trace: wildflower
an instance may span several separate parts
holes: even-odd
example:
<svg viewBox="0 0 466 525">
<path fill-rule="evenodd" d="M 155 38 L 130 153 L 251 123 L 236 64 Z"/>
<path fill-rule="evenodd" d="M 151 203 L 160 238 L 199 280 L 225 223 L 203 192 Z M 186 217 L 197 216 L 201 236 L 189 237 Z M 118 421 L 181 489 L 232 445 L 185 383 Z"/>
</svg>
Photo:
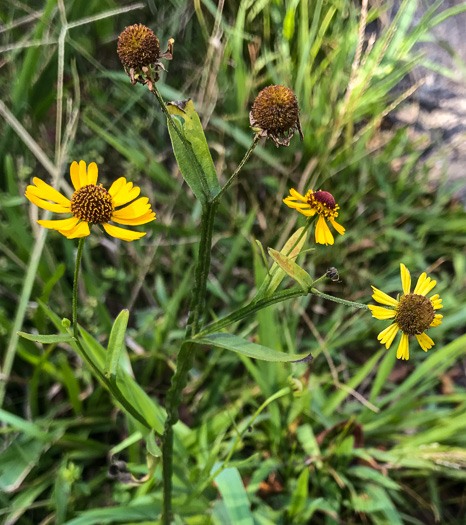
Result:
<svg viewBox="0 0 466 525">
<path fill-rule="evenodd" d="M 339 206 L 335 202 L 333 195 L 326 191 L 317 191 L 309 190 L 304 197 L 294 189 L 290 189 L 290 195 L 282 201 L 288 206 L 295 209 L 302 214 L 309 217 L 313 216 L 317 213 L 319 216 L 315 230 L 315 239 L 318 244 L 334 245 L 334 238 L 326 222 L 328 219 L 339 234 L 343 235 L 346 229 L 336 222 L 335 219 L 338 215 Z"/>
<path fill-rule="evenodd" d="M 174 40 L 170 39 L 168 43 L 168 50 L 164 53 L 160 52 L 159 40 L 152 30 L 141 24 L 136 24 L 126 28 L 119 36 L 117 50 L 120 59 L 133 85 L 137 82 L 145 83 L 145 79 L 141 78 L 147 74 L 151 77 L 151 71 L 155 72 L 155 81 L 158 81 L 158 68 L 165 69 L 160 59 L 172 60 L 173 56 L 173 46 Z"/>
<path fill-rule="evenodd" d="M 56 230 L 69 239 L 84 237 L 90 234 L 90 225 L 101 224 L 107 233 L 112 236 L 127 241 L 132 241 L 143 237 L 145 233 L 124 229 L 108 223 L 110 221 L 126 225 L 141 225 L 155 220 L 155 214 L 151 209 L 148 198 L 144 197 L 134 200 L 139 196 L 140 188 L 135 186 L 122 177 L 116 180 L 107 192 L 101 184 L 97 185 L 98 171 L 96 163 L 91 163 L 86 171 L 86 163 L 81 160 L 79 164 L 75 161 L 71 165 L 70 170 L 71 180 L 75 190 L 70 200 L 52 187 L 37 177 L 33 179 L 34 184 L 27 187 L 25 195 L 31 202 L 41 208 L 58 213 L 72 214 L 72 217 L 59 220 L 42 220 L 36 221 L 43 227 Z"/>
<path fill-rule="evenodd" d="M 398 331 L 402 332 L 401 340 L 397 350 L 397 359 L 409 360 L 409 336 L 415 336 L 422 349 L 426 351 L 434 345 L 433 341 L 425 332 L 431 327 L 435 327 L 441 324 L 443 316 L 434 312 L 443 307 L 442 301 L 437 293 L 428 299 L 426 295 L 435 287 L 436 282 L 424 273 L 419 277 L 414 291 L 410 294 L 411 282 L 410 273 L 404 264 L 400 264 L 401 278 L 404 295 L 396 300 L 373 286 L 373 299 L 379 303 L 392 307 L 391 308 L 369 305 L 373 317 L 383 320 L 394 319 L 392 324 L 378 334 L 378 340 L 389 349 Z"/>
<path fill-rule="evenodd" d="M 262 136 L 271 138 L 277 147 L 280 145 L 289 146 L 292 137 L 298 130 L 302 141 L 304 139 L 299 119 L 299 106 L 294 92 L 290 89 L 283 86 L 272 85 L 267 87 L 260 92 L 256 98 L 249 116 L 251 126 L 260 130 Z"/>
</svg>

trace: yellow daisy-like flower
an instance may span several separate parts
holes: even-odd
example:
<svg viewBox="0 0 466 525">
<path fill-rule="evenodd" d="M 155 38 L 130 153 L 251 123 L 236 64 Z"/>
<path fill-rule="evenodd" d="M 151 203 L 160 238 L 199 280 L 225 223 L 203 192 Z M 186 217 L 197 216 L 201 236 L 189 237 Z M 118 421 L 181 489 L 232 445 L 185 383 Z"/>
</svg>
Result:
<svg viewBox="0 0 466 525">
<path fill-rule="evenodd" d="M 90 163 L 86 171 L 86 162 L 80 161 L 78 165 L 76 161 L 71 164 L 70 170 L 71 180 L 75 190 L 70 200 L 52 187 L 37 177 L 33 178 L 34 185 L 29 185 L 26 190 L 25 195 L 31 202 L 41 208 L 58 213 L 72 214 L 72 217 L 59 220 L 42 220 L 36 221 L 43 227 L 56 230 L 69 239 L 85 237 L 90 234 L 90 224 L 101 224 L 109 235 L 127 241 L 137 240 L 144 236 L 146 232 L 138 232 L 125 229 L 109 224 L 109 221 L 126 225 L 141 225 L 155 220 L 155 214 L 151 209 L 148 198 L 142 197 L 138 199 L 140 188 L 135 186 L 122 177 L 116 180 L 107 191 L 101 184 L 97 185 L 98 169 L 96 163 Z"/>
<path fill-rule="evenodd" d="M 338 215 L 339 207 L 332 194 L 326 191 L 317 191 L 309 190 L 305 196 L 302 195 L 292 188 L 288 197 L 283 200 L 286 205 L 295 209 L 302 214 L 309 217 L 313 216 L 317 213 L 319 216 L 315 230 L 315 237 L 316 243 L 328 245 L 334 245 L 334 238 L 326 222 L 328 220 L 339 234 L 344 235 L 346 229 L 336 222 L 335 219 Z"/>
<path fill-rule="evenodd" d="M 410 294 L 411 284 L 411 276 L 405 265 L 400 264 L 401 278 L 404 295 L 397 300 L 372 286 L 374 292 L 373 299 L 379 303 L 393 308 L 368 305 L 374 317 L 381 320 L 394 319 L 394 321 L 390 326 L 379 333 L 378 340 L 389 349 L 398 331 L 402 332 L 401 340 L 397 352 L 397 359 L 409 360 L 409 336 L 415 336 L 424 352 L 431 348 L 434 344 L 433 340 L 425 333 L 429 328 L 439 326 L 442 322 L 443 315 L 434 312 L 443 307 L 442 301 L 437 293 L 428 299 L 426 295 L 436 286 L 436 281 L 427 276 L 425 272 L 419 277 L 414 291 Z"/>
</svg>

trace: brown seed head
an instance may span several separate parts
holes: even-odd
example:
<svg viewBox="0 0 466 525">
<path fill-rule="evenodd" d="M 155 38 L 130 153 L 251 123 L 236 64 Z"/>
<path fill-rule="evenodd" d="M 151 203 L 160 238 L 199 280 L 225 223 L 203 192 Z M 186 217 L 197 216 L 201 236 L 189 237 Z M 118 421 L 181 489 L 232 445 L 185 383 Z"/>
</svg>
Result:
<svg viewBox="0 0 466 525">
<path fill-rule="evenodd" d="M 323 204 L 328 208 L 334 211 L 336 207 L 336 203 L 334 198 L 332 194 L 326 191 L 322 191 L 320 190 L 313 193 L 314 198 L 318 201 Z"/>
<path fill-rule="evenodd" d="M 267 87 L 260 92 L 256 98 L 252 110 L 252 115 L 259 128 L 272 134 L 281 134 L 290 131 L 290 129 L 296 127 L 298 123 L 299 111 L 298 103 L 294 92 L 290 89 L 283 86 L 272 85 Z"/>
<path fill-rule="evenodd" d="M 414 294 L 409 294 L 401 297 L 397 308 L 396 321 L 401 330 L 409 335 L 420 335 L 429 328 L 435 316 L 435 311 L 430 300 L 422 295 Z"/>
<path fill-rule="evenodd" d="M 152 30 L 141 24 L 136 24 L 126 28 L 119 36 L 117 51 L 122 64 L 127 68 L 141 69 L 142 67 L 150 65 L 159 60 L 160 52 L 159 40 Z"/>
<path fill-rule="evenodd" d="M 90 184 L 82 187 L 74 193 L 71 199 L 71 211 L 75 217 L 93 224 L 107 223 L 112 218 L 113 208 L 112 198 L 108 191 L 100 185 L 99 186 Z"/>
</svg>

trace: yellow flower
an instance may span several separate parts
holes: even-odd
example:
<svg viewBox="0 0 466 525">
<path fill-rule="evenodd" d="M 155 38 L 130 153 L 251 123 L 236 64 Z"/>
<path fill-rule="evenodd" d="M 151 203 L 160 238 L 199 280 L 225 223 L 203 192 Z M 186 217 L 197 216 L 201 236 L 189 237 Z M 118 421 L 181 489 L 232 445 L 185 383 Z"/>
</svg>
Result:
<svg viewBox="0 0 466 525">
<path fill-rule="evenodd" d="M 294 189 L 290 189 L 290 195 L 282 201 L 288 206 L 295 209 L 302 214 L 309 217 L 313 216 L 317 213 L 319 216 L 316 226 L 315 233 L 315 239 L 317 243 L 334 245 L 334 238 L 325 220 L 329 220 L 337 232 L 342 235 L 345 233 L 345 228 L 336 222 L 335 219 L 338 215 L 339 206 L 335 203 L 335 199 L 331 193 L 324 191 L 317 191 L 309 190 L 304 197 Z"/>
<path fill-rule="evenodd" d="M 43 227 L 56 230 L 69 239 L 84 237 L 90 234 L 89 224 L 101 224 L 107 233 L 112 236 L 127 241 L 131 241 L 142 238 L 145 233 L 125 229 L 109 224 L 110 221 L 126 225 L 141 225 L 155 220 L 155 214 L 151 209 L 148 198 L 144 197 L 134 200 L 139 196 L 140 188 L 135 186 L 122 177 L 116 180 L 107 192 L 101 184 L 97 185 L 98 171 L 96 163 L 91 163 L 86 171 L 86 163 L 81 160 L 79 164 L 75 161 L 71 165 L 70 170 L 71 180 L 75 190 L 70 200 L 52 187 L 37 177 L 33 179 L 34 185 L 29 185 L 26 190 L 25 195 L 31 202 L 41 208 L 58 213 L 72 214 L 74 216 L 60 220 L 42 220 L 36 221 Z"/>
<path fill-rule="evenodd" d="M 401 339 L 397 352 L 397 359 L 409 360 L 409 336 L 415 336 L 424 352 L 430 349 L 434 344 L 433 340 L 425 333 L 430 327 L 435 327 L 441 324 L 443 316 L 434 312 L 443 307 L 442 301 L 437 293 L 428 299 L 426 295 L 435 287 L 436 282 L 424 273 L 419 277 L 414 291 L 410 294 L 411 282 L 411 276 L 405 265 L 401 263 L 401 278 L 404 295 L 397 300 L 372 286 L 374 292 L 373 299 L 379 303 L 393 307 L 389 308 L 369 305 L 373 317 L 383 320 L 394 319 L 394 321 L 390 326 L 379 333 L 378 340 L 389 349 L 398 331 L 402 331 Z"/>
</svg>

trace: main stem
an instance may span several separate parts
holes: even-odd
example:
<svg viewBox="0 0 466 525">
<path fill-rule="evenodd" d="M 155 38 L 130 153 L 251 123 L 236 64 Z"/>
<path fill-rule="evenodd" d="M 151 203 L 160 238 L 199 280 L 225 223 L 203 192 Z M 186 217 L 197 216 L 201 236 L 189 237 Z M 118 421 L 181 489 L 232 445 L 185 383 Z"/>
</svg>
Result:
<svg viewBox="0 0 466 525">
<path fill-rule="evenodd" d="M 73 330 L 73 334 L 76 339 L 78 338 L 77 311 L 77 301 L 78 285 L 79 273 L 85 239 L 85 237 L 81 237 L 79 241 L 76 259 L 76 263 L 75 267 L 73 288 L 72 307 L 72 316 Z"/>
<path fill-rule="evenodd" d="M 166 399 L 166 406 L 167 416 L 162 437 L 163 497 L 163 512 L 162 521 L 163 525 L 170 525 L 171 521 L 172 478 L 173 470 L 173 425 L 179 420 L 178 409 L 182 399 L 182 392 L 187 383 L 189 370 L 191 369 L 193 360 L 193 342 L 184 342 L 178 354 L 176 367 Z M 195 273 L 195 281 L 192 296 L 186 332 L 186 339 L 191 338 L 198 332 L 205 302 L 206 288 L 208 276 L 210 270 L 212 237 L 215 215 L 218 207 L 217 203 L 208 203 L 203 208 L 201 220 L 201 233 L 198 260 Z"/>
</svg>

